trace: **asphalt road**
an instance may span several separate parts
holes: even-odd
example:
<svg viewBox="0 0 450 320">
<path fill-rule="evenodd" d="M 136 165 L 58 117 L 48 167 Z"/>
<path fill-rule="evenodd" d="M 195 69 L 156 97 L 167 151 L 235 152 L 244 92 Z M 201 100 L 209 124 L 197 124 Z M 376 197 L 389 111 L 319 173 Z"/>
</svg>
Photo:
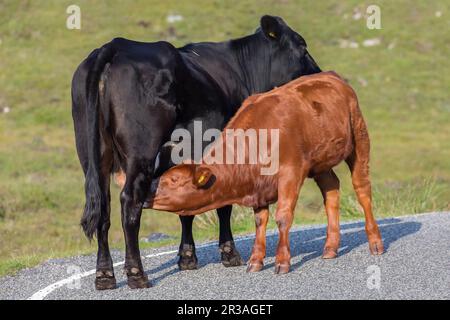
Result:
<svg viewBox="0 0 450 320">
<path fill-rule="evenodd" d="M 115 268 L 119 289 L 99 292 L 94 289 L 95 255 L 50 260 L 32 269 L 21 270 L 16 276 L 0 278 L 0 299 L 196 299 L 349 299 L 450 299 L 450 213 L 433 213 L 420 215 L 380 220 L 379 224 L 387 252 L 381 256 L 370 256 L 362 222 L 343 223 L 341 248 L 337 260 L 321 260 L 321 253 L 324 242 L 325 230 L 323 225 L 293 229 L 291 233 L 292 271 L 285 275 L 274 275 L 274 259 L 277 237 L 273 232 L 268 235 L 268 249 L 265 268 L 260 273 L 246 274 L 246 267 L 226 268 L 221 265 L 216 243 L 203 244 L 197 251 L 200 267 L 194 271 L 178 271 L 176 264 L 176 251 L 174 246 L 142 251 L 144 267 L 153 284 L 152 288 L 141 290 L 129 290 L 122 269 L 123 252 L 113 252 L 113 259 L 119 265 Z M 253 236 L 238 238 L 237 245 L 244 259 L 248 259 L 253 241 Z"/>
</svg>

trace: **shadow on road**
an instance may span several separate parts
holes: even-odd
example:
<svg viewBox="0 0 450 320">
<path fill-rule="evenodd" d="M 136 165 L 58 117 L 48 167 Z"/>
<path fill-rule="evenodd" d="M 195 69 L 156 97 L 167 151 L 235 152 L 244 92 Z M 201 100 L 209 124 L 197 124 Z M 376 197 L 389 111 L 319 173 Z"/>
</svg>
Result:
<svg viewBox="0 0 450 320">
<path fill-rule="evenodd" d="M 292 258 L 303 255 L 302 259 L 291 266 L 293 271 L 305 263 L 313 259 L 321 257 L 326 235 L 326 227 L 294 231 L 290 233 L 290 241 Z M 384 244 L 385 251 L 389 250 L 390 244 L 403 237 L 416 233 L 421 227 L 421 223 L 392 218 L 381 220 L 378 221 Z M 364 228 L 364 222 L 347 223 L 341 226 L 341 240 L 338 258 L 343 256 L 362 245 L 367 246 L 367 253 L 369 253 L 367 238 Z M 267 238 L 267 251 L 266 256 L 271 258 L 275 256 L 278 239 L 278 234 L 276 233 Z M 241 252 L 242 256 L 245 260 L 249 259 L 251 252 L 247 250 Z M 266 268 L 274 267 L 273 263 L 264 266 Z M 253 243 L 253 239 L 247 241 Z"/>
<path fill-rule="evenodd" d="M 293 257 L 304 255 L 300 261 L 292 265 L 292 270 L 295 270 L 305 263 L 313 259 L 321 257 L 324 244 L 325 244 L 326 228 L 320 228 L 322 229 L 299 231 L 296 232 L 296 238 L 293 234 L 291 242 L 291 253 Z M 384 244 L 385 251 L 388 251 L 391 244 L 401 238 L 415 233 L 421 229 L 421 223 L 417 222 L 405 222 L 399 219 L 387 219 L 379 222 L 379 225 Z M 356 248 L 362 245 L 367 248 L 367 254 L 370 254 L 368 246 L 367 237 L 364 228 L 364 223 L 358 223 L 350 224 L 343 226 L 341 234 L 341 240 L 338 258 L 347 254 Z M 271 241 L 274 241 L 274 245 L 269 247 L 274 249 L 268 256 L 274 256 L 276 247 L 277 237 L 272 237 Z M 352 231 L 353 228 L 362 228 L 362 229 Z M 269 268 L 275 266 L 272 264 L 265 267 Z"/>
<path fill-rule="evenodd" d="M 291 250 L 292 258 L 302 256 L 301 260 L 293 264 L 291 270 L 296 270 L 308 261 L 321 257 L 326 235 L 326 227 L 319 227 L 308 229 L 291 231 L 290 236 Z M 404 221 L 400 219 L 393 218 L 389 218 L 378 221 L 384 243 L 385 251 L 389 250 L 390 245 L 399 239 L 417 232 L 421 227 L 421 223 L 414 221 Z M 367 246 L 367 254 L 371 254 L 369 252 L 366 234 L 364 230 L 364 222 L 357 222 L 341 225 L 341 241 L 338 259 L 352 251 L 354 249 L 362 245 Z M 180 271 L 176 265 L 177 257 L 166 262 L 160 266 L 146 271 L 154 285 L 166 277 L 170 276 Z M 217 246 L 212 246 L 198 249 L 197 253 L 199 260 L 199 269 L 210 263 L 220 263 Z M 254 239 L 248 239 L 237 242 L 237 246 L 245 262 L 249 259 Z M 278 233 L 267 235 L 267 257 L 274 257 L 278 240 Z M 165 273 L 155 278 L 151 277 L 156 273 L 168 269 Z M 265 265 L 264 269 L 271 268 L 275 265 L 272 263 Z M 126 284 L 120 283 L 119 286 Z"/>
</svg>

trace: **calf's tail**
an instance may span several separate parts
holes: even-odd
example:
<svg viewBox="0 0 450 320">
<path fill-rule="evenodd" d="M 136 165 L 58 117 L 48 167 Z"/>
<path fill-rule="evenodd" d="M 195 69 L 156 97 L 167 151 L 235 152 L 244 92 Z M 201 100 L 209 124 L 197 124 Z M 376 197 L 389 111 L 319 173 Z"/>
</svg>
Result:
<svg viewBox="0 0 450 320">
<path fill-rule="evenodd" d="M 368 165 L 370 150 L 370 141 L 368 132 L 366 124 L 361 112 L 356 94 L 353 91 L 353 96 L 350 102 L 350 107 L 351 127 L 354 145 L 353 156 L 355 156 L 361 161 L 367 162 Z"/>
<path fill-rule="evenodd" d="M 107 44 L 99 49 L 96 59 L 88 74 L 86 84 L 86 97 L 87 101 L 86 108 L 87 134 L 87 143 L 88 167 L 85 177 L 85 195 L 86 199 L 84 211 L 81 220 L 81 225 L 86 236 L 90 239 L 92 239 L 97 230 L 101 218 L 102 204 L 105 200 L 100 185 L 100 143 L 99 120 L 99 81 L 105 65 L 110 62 L 115 52 L 114 48 L 111 44 Z"/>
</svg>

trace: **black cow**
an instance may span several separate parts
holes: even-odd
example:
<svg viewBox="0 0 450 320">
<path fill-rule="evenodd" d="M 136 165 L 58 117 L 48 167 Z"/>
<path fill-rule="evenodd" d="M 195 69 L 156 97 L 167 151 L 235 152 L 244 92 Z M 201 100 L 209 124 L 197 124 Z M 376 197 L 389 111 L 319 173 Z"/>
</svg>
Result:
<svg viewBox="0 0 450 320">
<path fill-rule="evenodd" d="M 254 34 L 238 39 L 217 43 L 209 42 L 190 44 L 178 49 L 166 42 L 145 43 L 118 38 L 93 51 L 81 64 L 75 72 L 72 82 L 72 112 L 75 130 L 77 151 L 85 176 L 86 202 L 81 224 L 86 235 L 91 239 L 96 233 L 98 241 L 96 289 L 113 289 L 116 285 L 108 243 L 108 232 L 110 225 L 110 177 L 112 172 L 123 170 L 127 177 L 120 195 L 122 224 L 126 245 L 125 271 L 128 277 L 128 285 L 132 288 L 148 287 L 149 283 L 142 266 L 138 242 L 141 213 L 153 178 L 173 165 L 164 155 L 171 146 L 167 143 L 173 130 L 180 127 L 192 130 L 194 120 L 202 120 L 204 130 L 211 128 L 222 128 L 237 110 L 243 100 L 252 94 L 267 91 L 302 75 L 320 72 L 319 68 L 307 50 L 305 39 L 289 28 L 280 17 L 262 16 L 261 25 Z M 230 225 L 231 205 L 218 210 L 220 222 L 220 246 L 224 265 L 241 265 L 241 259 L 234 245 Z M 179 264 L 181 269 L 193 269 L 197 264 L 192 229 L 193 217 L 183 217 Z M 159 153 L 159 166 L 155 165 Z"/>
</svg>

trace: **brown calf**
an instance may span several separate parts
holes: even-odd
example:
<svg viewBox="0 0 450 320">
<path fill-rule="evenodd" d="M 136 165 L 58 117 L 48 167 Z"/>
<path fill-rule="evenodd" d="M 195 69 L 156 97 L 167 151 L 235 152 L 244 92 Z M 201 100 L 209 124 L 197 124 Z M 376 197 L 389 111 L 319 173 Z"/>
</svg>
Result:
<svg viewBox="0 0 450 320">
<path fill-rule="evenodd" d="M 357 98 L 351 87 L 334 72 L 325 72 L 319 74 L 301 77 L 283 86 L 266 93 L 253 96 L 247 99 L 225 129 L 279 129 L 279 171 L 272 175 L 260 175 L 262 163 L 252 164 L 186 164 L 179 165 L 167 171 L 160 179 L 149 202 L 150 206 L 155 209 L 175 212 L 181 215 L 193 215 L 230 204 L 238 204 L 254 208 L 256 224 L 256 237 L 249 264 L 248 271 L 258 271 L 262 269 L 265 255 L 265 235 L 269 214 L 268 205 L 278 201 L 275 217 L 279 230 L 279 241 L 276 254 L 275 273 L 288 273 L 290 266 L 290 252 L 288 234 L 293 221 L 294 211 L 300 189 L 306 177 L 314 178 L 322 193 L 328 219 L 327 236 L 323 254 L 323 258 L 333 258 L 337 256 L 340 238 L 339 223 L 339 181 L 332 168 L 345 160 L 351 172 L 353 185 L 359 202 L 364 210 L 369 247 L 372 254 L 380 254 L 384 251 L 380 233 L 372 212 L 371 187 L 369 176 L 369 138 L 365 123 L 359 108 Z M 203 159 L 213 156 L 219 145 L 228 153 L 230 146 L 225 144 L 225 132 Z M 234 150 L 239 152 L 246 151 L 246 162 L 249 158 L 250 142 L 246 140 L 244 150 Z M 270 138 L 267 143 L 276 143 Z"/>
</svg>

